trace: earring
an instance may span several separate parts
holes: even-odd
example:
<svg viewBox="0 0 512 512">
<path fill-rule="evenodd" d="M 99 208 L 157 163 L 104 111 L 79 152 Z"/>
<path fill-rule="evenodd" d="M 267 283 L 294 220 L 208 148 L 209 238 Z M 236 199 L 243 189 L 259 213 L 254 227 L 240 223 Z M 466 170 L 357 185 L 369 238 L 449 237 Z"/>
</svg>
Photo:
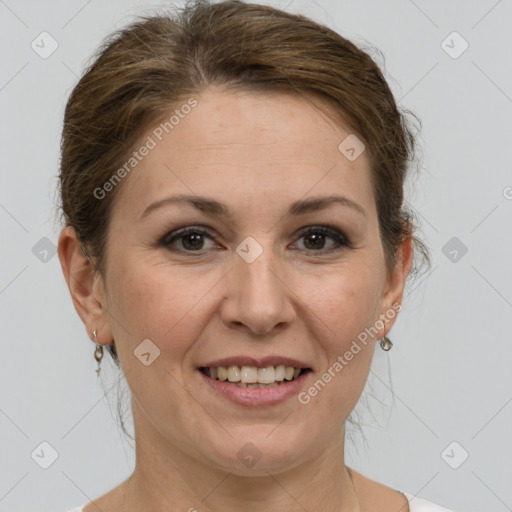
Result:
<svg viewBox="0 0 512 512">
<path fill-rule="evenodd" d="M 385 336 L 380 340 L 380 344 L 381 348 L 385 351 L 389 351 L 392 348 L 393 344 L 390 339 L 386 336 Z"/>
<path fill-rule="evenodd" d="M 103 345 L 99 344 L 97 338 L 97 331 L 95 330 L 94 329 L 93 333 L 95 340 L 96 346 L 94 354 L 94 357 L 98 364 L 98 366 L 96 370 L 97 374 L 98 378 L 101 370 L 100 365 L 103 355 Z"/>
</svg>

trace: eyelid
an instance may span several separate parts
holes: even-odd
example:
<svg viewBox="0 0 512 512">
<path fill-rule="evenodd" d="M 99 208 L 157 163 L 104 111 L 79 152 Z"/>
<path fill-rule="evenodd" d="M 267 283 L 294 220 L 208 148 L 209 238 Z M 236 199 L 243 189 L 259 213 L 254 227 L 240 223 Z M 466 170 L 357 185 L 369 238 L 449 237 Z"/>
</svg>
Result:
<svg viewBox="0 0 512 512">
<path fill-rule="evenodd" d="M 303 249 L 299 251 L 321 255 L 340 251 L 346 248 L 353 248 L 349 238 L 338 228 L 328 224 L 314 225 L 307 226 L 301 229 L 294 235 L 294 239 L 298 240 L 308 233 L 321 233 L 326 235 L 336 242 L 338 246 L 330 249 L 308 250 Z M 160 244 L 168 248 L 173 241 L 185 236 L 190 233 L 194 233 L 206 236 L 215 242 L 217 242 L 218 237 L 213 234 L 210 227 L 198 225 L 191 225 L 185 227 L 176 229 L 168 233 L 161 239 Z M 208 251 L 207 250 L 195 251 L 190 251 L 174 249 L 174 252 L 185 254 L 192 254 L 201 255 Z"/>
<path fill-rule="evenodd" d="M 191 233 L 195 233 L 207 236 L 216 242 L 216 237 L 210 232 L 209 228 L 203 227 L 198 225 L 196 226 L 190 226 L 179 228 L 168 233 L 162 238 L 160 243 L 164 245 L 169 245 L 173 240 L 178 239 Z M 195 251 L 199 253 L 201 251 Z M 188 252 L 193 252 L 191 251 L 185 251 Z"/>
<path fill-rule="evenodd" d="M 321 232 L 325 234 L 331 235 L 334 237 L 338 237 L 342 239 L 347 243 L 349 241 L 347 237 L 339 228 L 332 226 L 328 224 L 323 224 L 319 225 L 313 225 L 303 228 L 298 231 L 296 236 L 302 236 L 307 233 L 312 232 Z"/>
<path fill-rule="evenodd" d="M 323 224 L 321 225 L 312 225 L 299 230 L 296 236 L 298 240 L 308 233 L 321 233 L 328 236 L 336 242 L 339 246 L 329 249 L 323 249 L 316 251 L 305 251 L 311 253 L 326 254 L 339 251 L 345 248 L 353 248 L 350 240 L 340 229 L 327 224 Z"/>
</svg>

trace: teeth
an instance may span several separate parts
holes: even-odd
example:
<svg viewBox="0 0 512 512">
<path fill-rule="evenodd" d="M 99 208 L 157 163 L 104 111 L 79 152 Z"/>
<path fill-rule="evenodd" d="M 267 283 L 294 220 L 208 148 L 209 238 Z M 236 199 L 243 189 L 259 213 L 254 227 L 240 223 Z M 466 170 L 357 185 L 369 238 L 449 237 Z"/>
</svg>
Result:
<svg viewBox="0 0 512 512">
<path fill-rule="evenodd" d="M 240 382 L 241 380 L 241 374 L 240 370 L 238 366 L 229 366 L 227 370 L 227 377 L 230 383 L 231 382 Z"/>
<path fill-rule="evenodd" d="M 292 380 L 294 375 L 294 368 L 292 367 L 286 367 L 285 370 L 285 379 L 288 380 Z"/>
<path fill-rule="evenodd" d="M 275 367 L 275 380 L 279 382 L 284 380 L 285 376 L 285 366 L 283 365 L 279 365 Z"/>
<path fill-rule="evenodd" d="M 277 382 L 273 382 L 269 384 L 252 383 L 248 384 L 241 382 L 237 382 L 239 383 L 232 383 L 235 385 L 239 387 L 250 388 L 264 388 L 275 387 L 281 385 L 281 383 Z"/>
<path fill-rule="evenodd" d="M 241 367 L 234 365 L 227 367 L 222 366 L 214 368 L 213 367 L 207 368 L 205 373 L 215 380 L 226 381 L 244 387 L 254 388 L 259 387 L 272 387 L 281 383 L 285 380 L 290 381 L 295 379 L 299 376 L 301 369 L 283 365 L 271 366 L 260 368 L 249 366 L 243 366 Z"/>
<path fill-rule="evenodd" d="M 264 384 L 269 384 L 273 382 L 275 382 L 275 370 L 273 366 L 268 367 L 260 368 L 258 370 L 257 379 L 259 383 Z"/>
<path fill-rule="evenodd" d="M 241 369 L 241 382 L 249 384 L 250 383 L 257 383 L 258 381 L 258 369 L 255 367 L 246 366 L 242 366 Z"/>
</svg>

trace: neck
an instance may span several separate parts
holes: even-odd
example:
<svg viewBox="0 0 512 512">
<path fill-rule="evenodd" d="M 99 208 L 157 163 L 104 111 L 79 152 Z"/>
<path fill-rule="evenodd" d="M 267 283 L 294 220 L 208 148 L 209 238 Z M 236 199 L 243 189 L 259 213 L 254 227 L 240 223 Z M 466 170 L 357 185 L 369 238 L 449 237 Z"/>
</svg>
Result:
<svg viewBox="0 0 512 512">
<path fill-rule="evenodd" d="M 344 462 L 344 430 L 320 453 L 284 470 L 265 470 L 253 475 L 239 475 L 193 457 L 163 438 L 155 431 L 148 430 L 151 435 L 136 433 L 136 466 L 132 475 L 121 487 L 119 509 L 128 512 L 143 510 L 174 510 L 211 512 L 222 510 L 243 510 L 247 512 L 266 512 L 270 510 L 292 510 L 314 512 L 352 512 L 358 510 L 358 501 L 350 474 Z"/>
</svg>

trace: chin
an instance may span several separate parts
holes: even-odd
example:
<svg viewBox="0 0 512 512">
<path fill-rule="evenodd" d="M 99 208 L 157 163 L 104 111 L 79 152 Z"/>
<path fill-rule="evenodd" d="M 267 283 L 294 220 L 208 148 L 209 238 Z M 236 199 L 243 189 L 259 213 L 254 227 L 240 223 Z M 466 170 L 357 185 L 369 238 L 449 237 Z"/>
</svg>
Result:
<svg viewBox="0 0 512 512">
<path fill-rule="evenodd" d="M 215 449 L 206 456 L 214 465 L 239 476 L 266 476 L 270 473 L 277 474 L 294 468 L 307 460 L 309 455 L 314 451 L 314 447 L 305 445 L 304 440 L 310 438 L 306 433 L 307 429 L 301 432 L 299 428 L 294 428 L 294 432 L 290 432 L 290 427 L 283 422 L 276 428 L 278 424 L 252 425 L 245 427 L 237 427 L 235 432 L 229 429 L 231 436 L 226 435 L 221 443 L 216 445 Z"/>
</svg>

